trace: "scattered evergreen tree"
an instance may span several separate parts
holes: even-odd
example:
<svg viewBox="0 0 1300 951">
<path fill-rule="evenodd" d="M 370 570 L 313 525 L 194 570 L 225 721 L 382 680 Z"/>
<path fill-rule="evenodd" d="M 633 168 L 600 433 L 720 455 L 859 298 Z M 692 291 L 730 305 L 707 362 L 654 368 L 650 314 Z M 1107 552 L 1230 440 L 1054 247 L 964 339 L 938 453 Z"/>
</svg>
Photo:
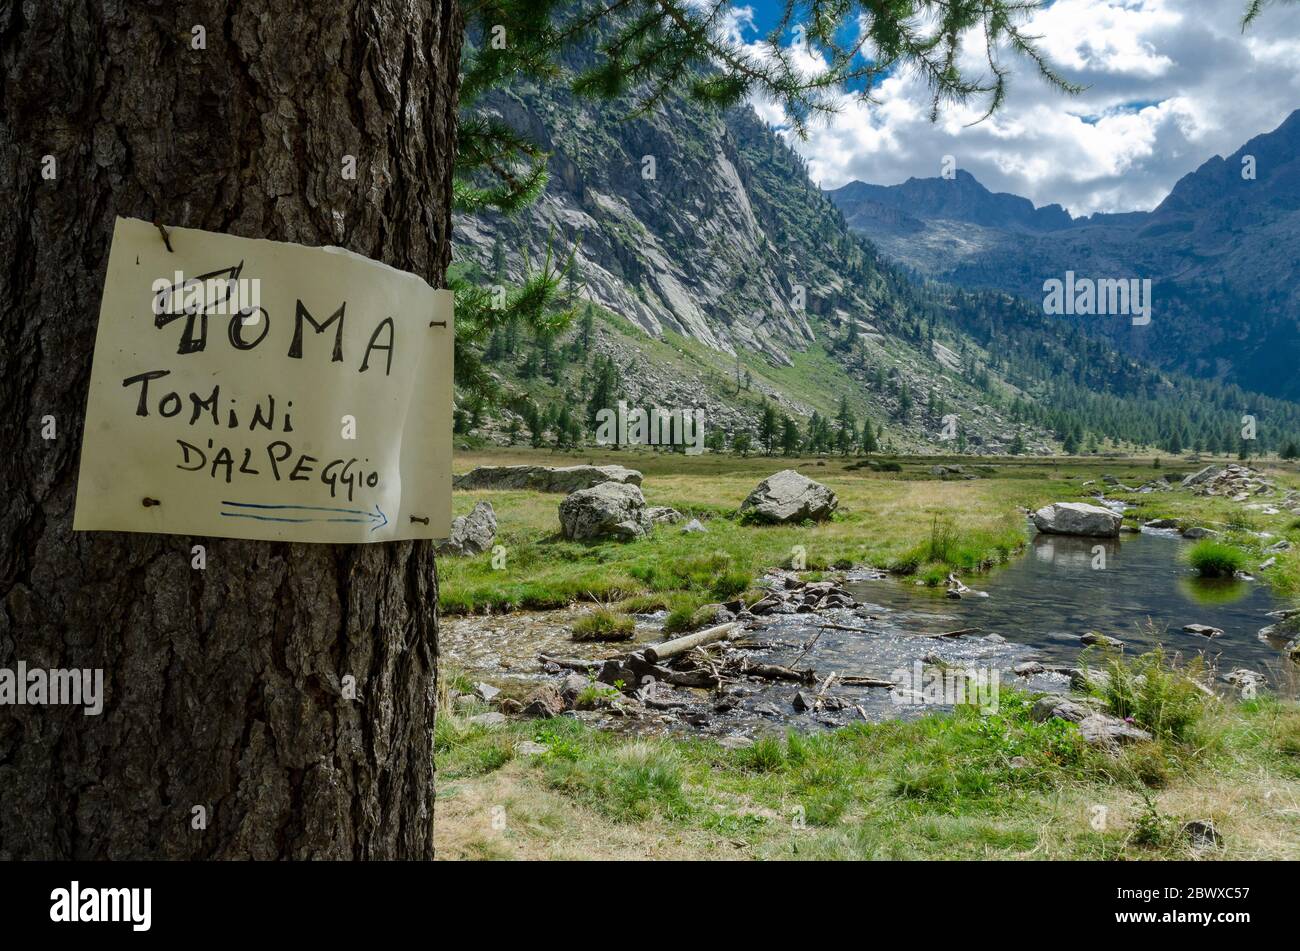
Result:
<svg viewBox="0 0 1300 951">
<path fill-rule="evenodd" d="M 759 428 L 759 440 L 766 455 L 772 455 L 779 435 L 778 417 L 775 409 L 770 401 L 764 401 Z"/>
<path fill-rule="evenodd" d="M 836 446 L 840 453 L 846 455 L 850 453 L 854 447 L 856 440 L 856 420 L 848 402 L 847 396 L 842 395 L 836 419 L 837 428 L 836 435 Z"/>
<path fill-rule="evenodd" d="M 797 422 L 788 415 L 783 415 L 781 422 L 781 443 L 782 451 L 785 456 L 792 456 L 797 454 L 799 450 L 801 439 Z"/>
</svg>

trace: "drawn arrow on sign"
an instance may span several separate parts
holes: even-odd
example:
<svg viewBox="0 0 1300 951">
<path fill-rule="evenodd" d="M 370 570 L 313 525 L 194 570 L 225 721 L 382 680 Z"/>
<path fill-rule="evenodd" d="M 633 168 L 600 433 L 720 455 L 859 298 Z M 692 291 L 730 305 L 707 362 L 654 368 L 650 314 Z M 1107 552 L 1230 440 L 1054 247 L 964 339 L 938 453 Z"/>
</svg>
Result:
<svg viewBox="0 0 1300 951">
<path fill-rule="evenodd" d="M 341 522 L 360 523 L 373 522 L 371 532 L 388 524 L 388 519 L 376 502 L 373 511 L 321 506 L 252 503 L 223 501 L 221 505 L 237 508 L 259 510 L 262 514 L 255 512 L 219 512 L 222 516 L 254 519 L 264 521 L 299 523 L 320 522 Z M 291 513 L 328 513 L 306 516 Z"/>
</svg>

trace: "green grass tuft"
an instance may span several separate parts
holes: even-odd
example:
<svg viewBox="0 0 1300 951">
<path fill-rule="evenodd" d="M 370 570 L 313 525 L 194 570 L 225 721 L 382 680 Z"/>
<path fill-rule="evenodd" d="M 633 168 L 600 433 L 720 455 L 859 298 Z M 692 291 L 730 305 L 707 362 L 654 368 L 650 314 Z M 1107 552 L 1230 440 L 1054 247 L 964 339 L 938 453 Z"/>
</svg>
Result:
<svg viewBox="0 0 1300 951">
<path fill-rule="evenodd" d="M 1247 562 L 1245 553 L 1236 547 L 1211 539 L 1205 539 L 1196 543 L 1187 554 L 1188 563 L 1203 577 L 1232 577 L 1237 571 L 1245 569 Z"/>
</svg>

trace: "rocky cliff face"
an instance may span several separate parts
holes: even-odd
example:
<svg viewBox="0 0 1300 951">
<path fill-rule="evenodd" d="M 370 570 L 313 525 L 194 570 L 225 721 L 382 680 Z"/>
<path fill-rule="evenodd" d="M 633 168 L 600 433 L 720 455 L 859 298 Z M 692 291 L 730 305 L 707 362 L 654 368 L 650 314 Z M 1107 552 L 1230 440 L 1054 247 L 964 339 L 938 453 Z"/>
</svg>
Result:
<svg viewBox="0 0 1300 951">
<path fill-rule="evenodd" d="M 747 118 L 735 113 L 724 117 L 680 101 L 640 118 L 628 119 L 629 102 L 578 102 L 563 88 L 534 86 L 496 95 L 490 104 L 509 122 L 524 129 L 551 154 L 551 181 L 542 199 L 519 218 L 462 217 L 455 221 L 460 252 L 484 260 L 499 239 L 513 256 L 523 248 L 539 255 L 549 234 L 563 246 L 576 245 L 577 271 L 591 299 L 658 337 L 667 329 L 729 354 L 741 349 L 762 354 L 773 362 L 789 364 L 791 351 L 805 350 L 815 337 L 796 287 L 810 277 L 768 239 L 764 208 L 756 208 L 747 184 L 751 171 L 732 128 Z"/>
<path fill-rule="evenodd" d="M 1071 219 L 1057 206 L 1034 209 L 1027 200 L 988 192 L 965 172 L 953 180 L 927 179 L 884 188 L 856 182 L 829 193 L 853 226 L 877 241 L 886 254 L 935 278 L 965 286 L 1002 289 L 1041 302 L 1044 281 L 1068 271 L 1097 278 L 1150 278 L 1154 283 L 1152 325 L 1139 331 L 1123 321 L 1095 321 L 1087 329 L 1165 367 L 1232 382 L 1291 400 L 1300 397 L 1300 246 L 1300 109 L 1273 132 L 1257 136 L 1228 158 L 1214 157 L 1179 182 L 1154 211 Z M 904 225 L 877 210 L 907 213 Z M 1253 161 L 1254 178 L 1243 176 Z"/>
</svg>

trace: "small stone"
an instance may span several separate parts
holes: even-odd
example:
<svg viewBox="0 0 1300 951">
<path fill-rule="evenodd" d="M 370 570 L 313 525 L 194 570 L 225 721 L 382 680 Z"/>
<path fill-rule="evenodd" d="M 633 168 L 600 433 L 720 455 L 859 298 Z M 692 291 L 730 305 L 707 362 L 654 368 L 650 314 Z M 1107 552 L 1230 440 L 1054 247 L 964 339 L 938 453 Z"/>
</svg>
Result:
<svg viewBox="0 0 1300 951">
<path fill-rule="evenodd" d="M 516 745 L 516 751 L 518 755 L 527 756 L 540 755 L 547 752 L 548 747 L 530 740 L 524 740 Z"/>
<path fill-rule="evenodd" d="M 736 735 L 728 735 L 721 738 L 717 741 L 719 745 L 725 749 L 732 750 L 747 748 L 753 746 L 753 740 L 747 737 Z"/>
<path fill-rule="evenodd" d="M 498 688 L 484 682 L 480 682 L 474 686 L 474 694 L 480 700 L 486 703 L 492 702 L 501 692 Z"/>
<path fill-rule="evenodd" d="M 1019 676 L 1029 676 L 1044 672 L 1045 668 L 1041 662 L 1035 661 L 1028 661 L 1015 665 L 1013 668 L 1014 673 Z"/>
<path fill-rule="evenodd" d="M 1082 644 L 1090 646 L 1097 646 L 1107 649 L 1123 649 L 1126 645 L 1122 640 L 1108 636 L 1099 632 L 1091 631 L 1081 636 L 1080 640 Z"/>
<path fill-rule="evenodd" d="M 1184 632 L 1210 638 L 1222 636 L 1224 631 L 1220 629 L 1206 625 L 1200 624 L 1187 624 L 1182 629 Z"/>
<path fill-rule="evenodd" d="M 506 722 L 507 718 L 503 713 L 496 711 L 491 711 L 474 716 L 469 718 L 469 722 L 475 725 L 487 727 L 502 725 Z"/>
<path fill-rule="evenodd" d="M 558 688 L 551 684 L 544 684 L 534 689 L 524 701 L 523 715 L 538 718 L 551 718 L 559 715 L 565 710 L 565 702 Z"/>
<path fill-rule="evenodd" d="M 1216 828 L 1212 820 L 1206 819 L 1190 820 L 1182 826 L 1182 831 L 1191 841 L 1194 848 L 1201 849 L 1217 849 L 1223 845 L 1223 838 Z"/>
<path fill-rule="evenodd" d="M 667 506 L 653 506 L 646 509 L 646 515 L 650 518 L 653 523 L 675 524 L 685 517 L 675 509 Z"/>
<path fill-rule="evenodd" d="M 684 534 L 707 533 L 708 529 L 696 518 L 692 518 L 680 531 Z"/>
</svg>

